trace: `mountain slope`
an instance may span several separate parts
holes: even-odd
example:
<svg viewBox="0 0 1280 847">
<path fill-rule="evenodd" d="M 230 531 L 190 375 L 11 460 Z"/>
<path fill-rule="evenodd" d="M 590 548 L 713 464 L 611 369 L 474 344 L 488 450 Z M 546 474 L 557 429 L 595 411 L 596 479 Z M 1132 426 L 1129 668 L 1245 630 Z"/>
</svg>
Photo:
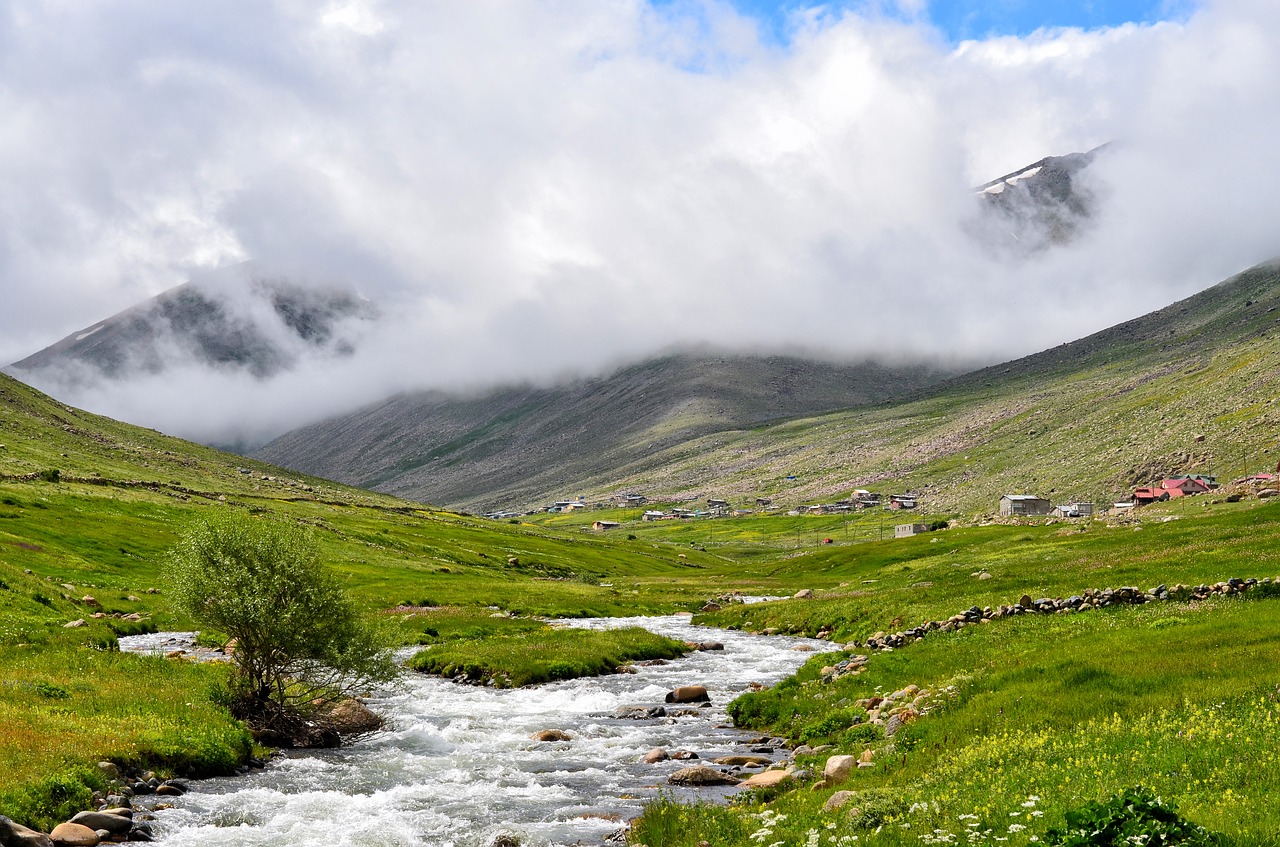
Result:
<svg viewBox="0 0 1280 847">
<path fill-rule="evenodd" d="M 103 320 L 9 366 L 11 372 L 44 385 L 65 386 L 104 380 L 125 380 L 137 373 L 160 373 L 173 364 L 194 363 L 207 368 L 241 370 L 261 378 L 291 368 L 300 356 L 345 355 L 351 353 L 353 328 L 376 317 L 372 305 L 344 289 L 312 290 L 263 274 L 247 263 L 203 276 Z"/>
<path fill-rule="evenodd" d="M 771 381 L 759 375 L 733 384 L 726 358 L 719 368 L 692 359 L 681 365 L 655 363 L 570 387 L 512 390 L 462 402 L 437 396 L 402 397 L 365 412 L 293 432 L 257 454 L 262 458 L 381 490 L 470 506 L 532 506 L 559 497 L 633 490 L 665 500 L 772 497 L 779 506 L 843 499 L 854 486 L 917 490 L 926 508 L 938 512 L 987 511 L 1002 493 L 1022 492 L 1103 502 L 1124 499 L 1132 487 L 1178 472 L 1203 472 L 1228 477 L 1275 467 L 1274 441 L 1280 415 L 1274 401 L 1280 393 L 1280 269 L 1265 264 L 1158 311 L 1034 355 L 967 374 L 928 389 L 928 378 L 917 384 L 929 396 L 909 402 L 886 378 L 882 397 L 894 405 L 845 410 L 805 420 L 802 401 L 744 407 L 731 389 L 736 383 L 765 389 Z M 793 419 L 764 427 L 762 408 Z M 810 385 L 821 386 L 831 373 L 814 373 Z"/>
<path fill-rule="evenodd" d="M 706 433 L 755 425 L 770 420 L 909 397 L 948 375 L 928 366 L 838 365 L 785 357 L 709 356 L 674 355 L 624 368 L 608 376 L 549 387 L 511 387 L 471 397 L 450 396 L 436 392 L 402 395 L 355 413 L 292 431 L 253 454 L 263 460 L 390 493 L 452 506 L 519 506 L 566 494 L 624 470 L 633 474 L 655 466 L 653 456 Z"/>
<path fill-rule="evenodd" d="M 1085 173 L 1088 166 L 1109 146 L 1105 144 L 1086 152 L 1047 157 L 975 188 L 975 193 L 981 204 L 982 215 L 969 227 L 971 234 L 990 249 L 1025 256 L 1072 241 L 1087 224 L 1097 206 L 1098 198 Z"/>
<path fill-rule="evenodd" d="M 828 501 L 856 487 L 918 491 L 925 510 L 941 513 L 991 511 L 1003 492 L 1037 493 L 1058 500 L 1080 498 L 1104 503 L 1127 496 L 1132 487 L 1178 472 L 1213 473 L 1225 478 L 1277 467 L 1280 407 L 1280 265 L 1268 264 L 1252 269 L 1168 307 L 1050 350 L 958 377 L 926 399 L 885 408 L 837 413 L 750 431 L 724 432 L 698 439 L 655 456 L 656 471 L 635 474 L 622 470 L 603 488 L 638 488 L 653 496 L 681 499 L 769 496 L 782 506 Z"/>
</svg>

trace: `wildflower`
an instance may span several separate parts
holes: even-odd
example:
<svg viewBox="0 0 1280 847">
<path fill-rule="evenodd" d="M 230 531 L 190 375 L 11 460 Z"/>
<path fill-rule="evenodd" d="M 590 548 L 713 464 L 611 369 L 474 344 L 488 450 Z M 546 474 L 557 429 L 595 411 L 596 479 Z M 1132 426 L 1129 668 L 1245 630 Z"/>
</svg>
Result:
<svg viewBox="0 0 1280 847">
<path fill-rule="evenodd" d="M 1022 831 L 1026 829 L 1026 825 L 1015 823 L 1009 825 L 1008 831 L 1011 833 L 1017 833 Z"/>
<path fill-rule="evenodd" d="M 809 829 L 806 833 L 805 847 L 819 847 L 820 839 L 820 832 L 816 829 Z"/>
</svg>

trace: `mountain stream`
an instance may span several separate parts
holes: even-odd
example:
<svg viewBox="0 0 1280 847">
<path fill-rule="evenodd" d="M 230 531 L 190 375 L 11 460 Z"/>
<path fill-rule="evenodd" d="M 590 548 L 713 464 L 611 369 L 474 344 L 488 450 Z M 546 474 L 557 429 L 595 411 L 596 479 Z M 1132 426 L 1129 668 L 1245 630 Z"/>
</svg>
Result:
<svg viewBox="0 0 1280 847">
<path fill-rule="evenodd" d="M 408 672 L 400 688 L 370 699 L 368 705 L 388 720 L 386 730 L 338 750 L 289 752 L 248 775 L 191 782 L 191 791 L 156 813 L 157 842 L 187 847 L 488 847 L 505 834 L 527 847 L 602 843 L 661 792 L 673 797 L 715 799 L 734 792 L 733 788 L 674 789 L 666 784 L 668 774 L 699 761 L 640 762 L 652 747 L 693 751 L 704 764 L 719 756 L 745 753 L 751 735 L 728 727 L 725 705 L 755 681 L 769 686 L 791 673 L 815 652 L 833 649 L 827 642 L 763 636 L 691 626 L 688 616 L 579 620 L 573 626 L 598 629 L 637 625 L 680 640 L 723 643 L 725 649 L 696 652 L 662 665 L 637 667 L 635 673 L 574 680 L 512 690 L 477 687 Z M 680 685 L 706 685 L 713 704 L 694 715 L 640 720 L 614 718 L 620 706 L 662 704 L 666 692 Z M 145 653 L 160 650 L 165 634 L 121 638 L 121 648 Z M 547 729 L 560 729 L 573 736 L 570 742 L 534 742 L 529 735 Z"/>
</svg>

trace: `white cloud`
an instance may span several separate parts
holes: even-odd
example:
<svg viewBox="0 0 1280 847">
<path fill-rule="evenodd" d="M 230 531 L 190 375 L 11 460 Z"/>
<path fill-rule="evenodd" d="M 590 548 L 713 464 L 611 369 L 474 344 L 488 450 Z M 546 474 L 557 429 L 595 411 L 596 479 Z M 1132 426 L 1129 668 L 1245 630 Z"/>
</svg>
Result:
<svg viewBox="0 0 1280 847">
<path fill-rule="evenodd" d="M 392 2 L 151 4 L 106 0 L 92 4 L 18 4 L 0 18 L 0 345 L 0 359 L 11 361 L 186 278 L 191 272 L 251 258 L 311 281 L 348 281 L 385 309 L 385 328 L 343 367 L 305 370 L 266 384 L 186 374 L 178 385 L 211 401 L 186 419 L 171 412 L 198 403 L 156 402 L 154 383 L 67 399 L 155 426 L 201 435 L 228 409 L 258 433 L 398 388 L 467 384 L 593 369 L 675 343 L 699 341 L 750 348 L 805 345 L 845 356 L 884 353 L 998 358 L 1042 349 L 1169 302 L 1275 253 L 1280 171 L 1274 161 L 1280 70 L 1269 36 L 1280 30 L 1280 8 L 1268 0 L 1219 0 L 1180 22 L 1102 31 L 1052 30 L 949 47 L 927 26 L 850 13 L 798 12 L 789 47 L 758 41 L 754 24 L 715 0 L 654 9 L 640 0 L 496 0 L 443 4 Z M 1094 169 L 1109 202 L 1096 228 L 1070 248 L 1016 263 L 983 255 L 963 233 L 971 186 L 1048 155 L 1081 151 L 1113 138 L 1123 143 Z"/>
</svg>

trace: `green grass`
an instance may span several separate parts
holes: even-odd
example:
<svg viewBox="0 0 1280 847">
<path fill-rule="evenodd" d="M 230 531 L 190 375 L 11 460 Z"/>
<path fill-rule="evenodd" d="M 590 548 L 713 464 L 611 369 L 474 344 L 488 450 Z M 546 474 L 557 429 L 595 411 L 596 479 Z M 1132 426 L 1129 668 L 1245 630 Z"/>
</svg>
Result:
<svg viewBox="0 0 1280 847">
<path fill-rule="evenodd" d="M 730 607 L 701 622 L 853 639 L 1031 595 L 1063 596 L 1092 588 L 1280 575 L 1280 507 L 1253 499 L 1230 505 L 1210 496 L 1143 510 L 1121 522 L 990 524 L 964 517 L 959 527 L 911 539 L 879 540 L 899 518 L 878 511 L 842 517 L 776 516 L 642 524 L 635 509 L 618 515 L 625 527 L 602 534 L 580 529 L 601 514 L 538 518 L 513 524 L 458 515 L 298 475 L 81 413 L 0 377 L 0 701 L 0 814 L 45 827 L 98 787 L 93 766 L 100 758 L 186 772 L 222 771 L 247 756 L 247 735 L 220 707 L 221 670 L 109 653 L 119 633 L 191 626 L 167 604 L 165 552 L 192 523 L 223 508 L 276 515 L 312 526 L 323 556 L 364 610 L 385 615 L 403 642 L 430 645 L 419 660 L 433 670 L 519 684 L 603 672 L 639 658 L 677 655 L 683 646 L 644 634 L 548 630 L 540 618 L 688 611 L 726 590 L 787 595 L 812 587 L 817 599 Z M 635 831 L 648 845 L 807 843 L 814 829 L 821 843 L 919 843 L 920 832 L 965 828 L 972 813 L 984 828 L 1027 818 L 1027 794 L 1041 796 L 1019 841 L 1061 820 L 1066 811 L 1141 781 L 1175 801 L 1191 819 L 1253 845 L 1277 842 L 1276 734 L 1272 709 L 1280 632 L 1272 599 L 1002 620 L 873 656 L 866 673 L 834 683 L 818 682 L 819 659 L 790 681 L 733 707 L 744 724 L 853 750 L 872 745 L 878 766 L 855 774 L 858 814 L 823 814 L 826 792 L 784 792 L 770 808 L 789 815 L 765 841 L 750 840 L 766 823 L 759 808 L 654 806 Z M 1006 489 L 1080 482 L 1074 494 L 1155 457 L 1206 426 L 1208 451 L 1248 444 L 1276 413 L 1258 398 L 1277 362 L 1267 344 L 1251 357 L 1157 375 L 1091 360 L 1092 372 L 1064 376 L 1058 401 L 1032 379 L 892 410 L 798 422 L 742 435 L 756 441 L 725 480 L 812 502 L 833 500 L 830 480 L 856 473 L 888 473 L 934 492 L 932 509 L 983 502 Z M 891 742 L 860 728 L 857 698 L 912 683 L 948 694 Z M 1193 405 L 1150 444 L 1132 440 L 1169 395 L 1188 396 L 1239 392 L 1219 430 Z M 708 444 L 685 444 L 669 472 L 706 460 Z M 813 445 L 800 468 L 779 437 Z M 110 616 L 141 612 L 144 622 L 92 616 L 86 593 Z M 39 476 L 56 467 L 58 483 Z"/>
<path fill-rule="evenodd" d="M 90 793 L 104 787 L 95 765 L 101 760 L 190 775 L 227 774 L 251 754 L 250 734 L 218 704 L 224 676 L 217 668 L 116 653 L 94 651 L 73 645 L 53 644 L 40 648 L 0 647 L 0 775 L 0 812 L 29 825 L 48 828 L 87 806 Z"/>
<path fill-rule="evenodd" d="M 1127 523 L 1110 525 L 1103 521 L 1015 526 L 995 525 L 952 529 L 905 539 L 809 551 L 744 571 L 781 587 L 806 586 L 818 591 L 816 599 L 728 607 L 724 611 L 697 616 L 697 622 L 761 631 L 771 627 L 783 632 L 815 635 L 825 628 L 837 640 L 863 639 L 877 631 L 907 627 L 944 618 L 975 605 L 982 607 L 1016 603 L 1022 595 L 1064 597 L 1086 589 L 1135 585 L 1145 590 L 1160 584 L 1215 582 L 1230 577 L 1280 576 L 1280 506 L 1257 501 L 1218 505 L 1209 510 L 1190 499 L 1185 502 L 1147 509 Z"/>
<path fill-rule="evenodd" d="M 652 659 L 672 659 L 683 655 L 689 649 L 681 642 L 654 634 L 640 628 L 594 631 L 578 629 L 544 629 L 520 634 L 487 636 L 473 641 L 448 643 L 425 650 L 415 655 L 408 664 L 414 670 L 451 677 L 464 677 L 473 682 L 491 682 L 500 687 L 512 687 L 612 673 L 628 662 Z"/>
<path fill-rule="evenodd" d="M 1246 845 L 1275 844 L 1280 837 L 1280 813 L 1272 801 L 1280 789 L 1280 708 L 1275 668 L 1280 660 L 1280 599 L 1260 599 L 1152 605 L 1046 618 L 1014 618 L 926 640 L 898 651 L 873 656 L 866 672 L 825 682 L 817 671 L 832 657 L 816 657 L 794 679 L 765 692 L 745 695 L 730 707 L 743 726 L 793 736 L 861 698 L 917 684 L 935 695 L 925 714 L 888 741 L 833 735 L 840 753 L 874 749 L 876 767 L 857 771 L 840 789 L 858 792 L 850 806 L 864 813 L 824 813 L 821 806 L 835 789 L 789 792 L 772 801 L 768 809 L 787 816 L 763 842 L 804 843 L 814 829 L 824 845 L 857 835 L 859 844 L 920 844 L 922 835 L 941 830 L 963 840 L 971 822 L 993 834 L 974 843 L 1024 844 L 1063 822 L 1065 812 L 1143 784 L 1177 806 L 1187 818 Z M 692 845 L 716 832 L 719 844 L 756 844 L 749 836 L 761 828 L 761 806 L 682 808 L 664 802 L 650 808 L 632 838 L 649 846 Z M 820 770 L 823 757 L 801 760 Z"/>
</svg>

